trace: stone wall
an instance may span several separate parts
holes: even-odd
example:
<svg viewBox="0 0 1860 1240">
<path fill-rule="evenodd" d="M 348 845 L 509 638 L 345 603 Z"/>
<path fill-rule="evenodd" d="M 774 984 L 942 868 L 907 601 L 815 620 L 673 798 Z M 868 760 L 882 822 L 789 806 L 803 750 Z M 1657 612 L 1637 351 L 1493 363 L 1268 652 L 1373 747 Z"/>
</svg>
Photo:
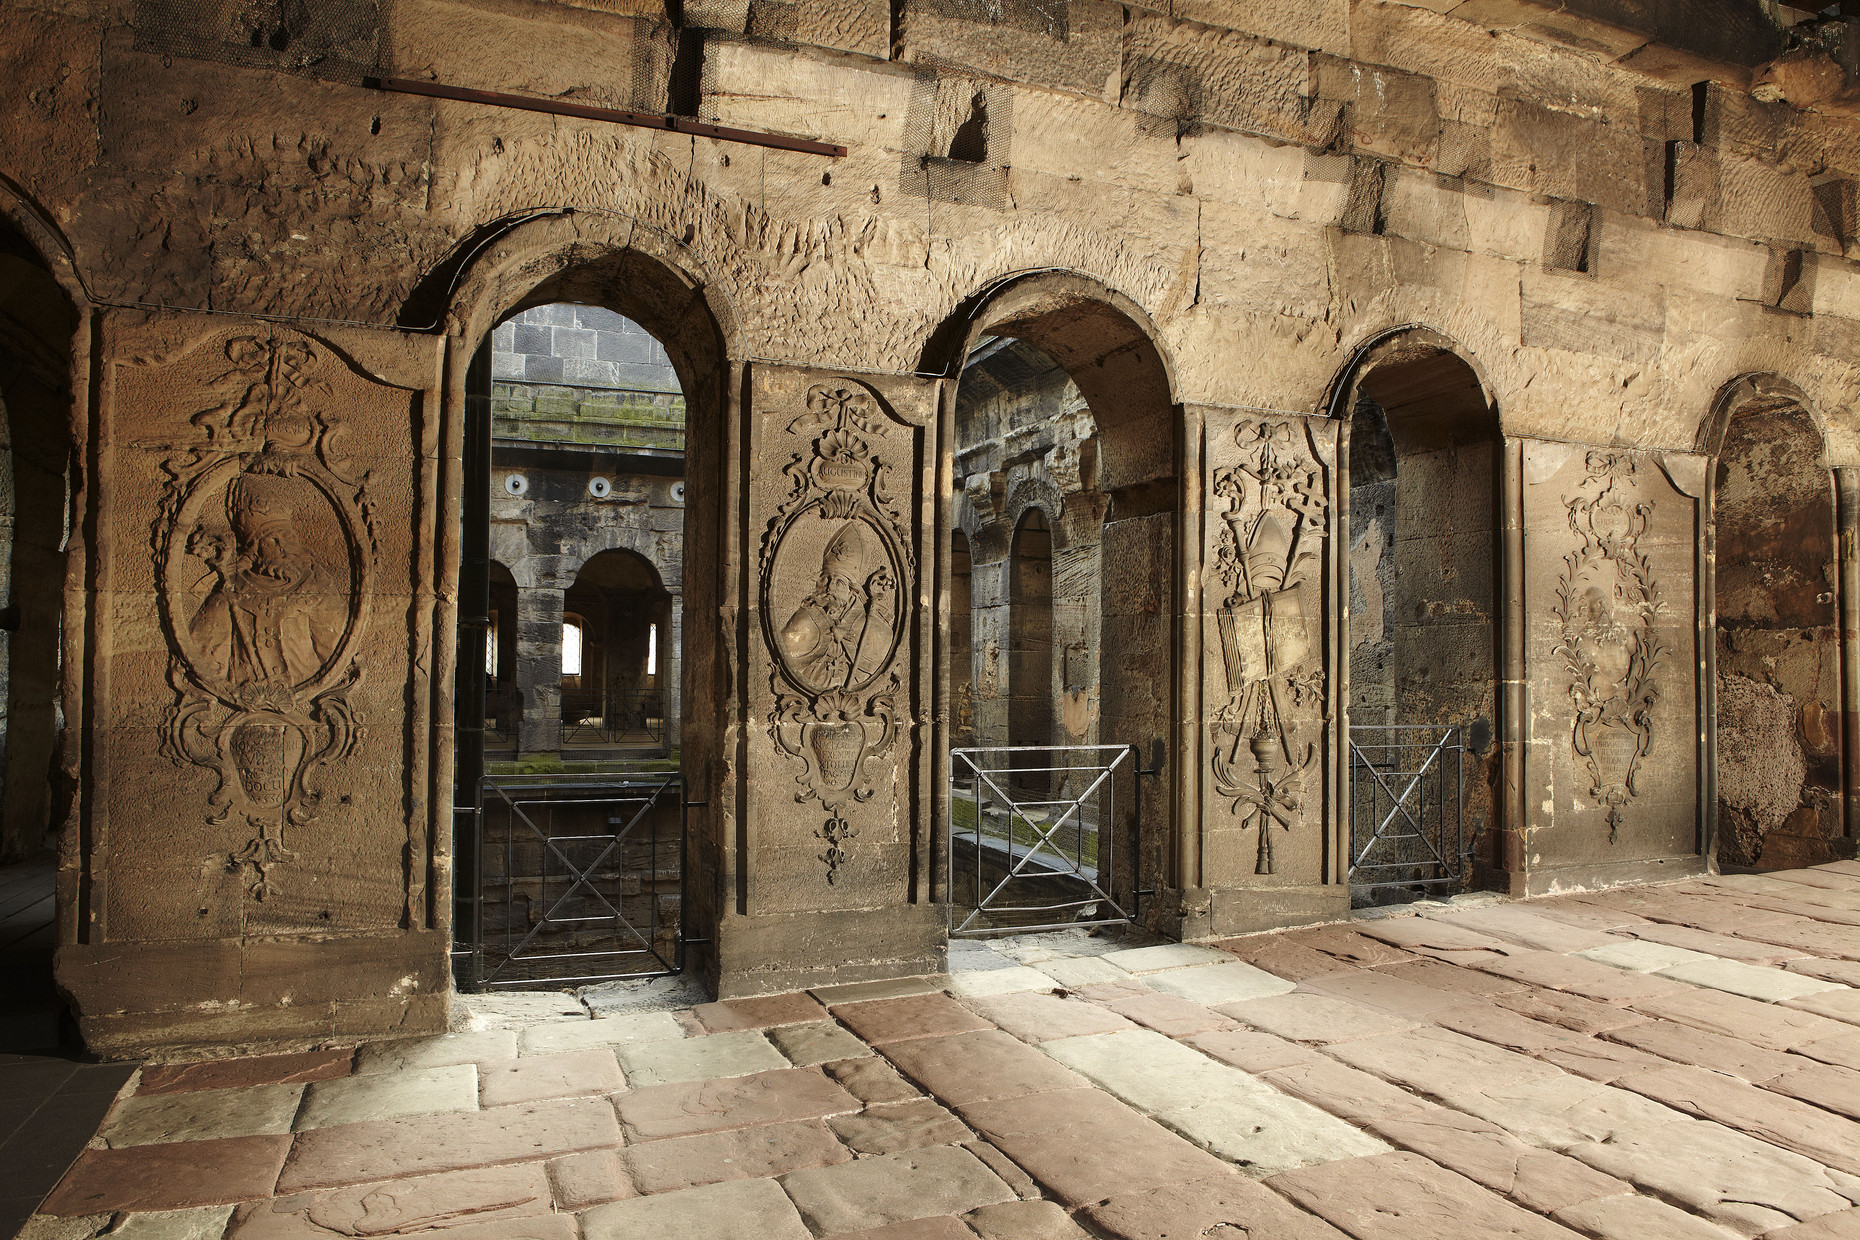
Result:
<svg viewBox="0 0 1860 1240">
<path fill-rule="evenodd" d="M 1836 474 L 1857 463 L 1860 124 L 1786 75 L 1754 73 L 1787 38 L 1755 2 L 1698 0 L 1646 23 L 1587 5 L 1228 4 L 954 4 L 941 0 L 705 6 L 704 28 L 678 29 L 679 6 L 402 0 L 351 27 L 286 6 L 257 37 L 187 24 L 186 9 L 73 1 L 9 13 L 0 209 L 79 314 L 62 329 L 75 490 L 65 605 L 61 978 L 102 1050 L 433 1030 L 445 1021 L 457 521 L 467 368 L 482 339 L 509 316 L 563 301 L 607 306 L 660 340 L 685 397 L 684 760 L 694 802 L 688 857 L 694 966 L 725 994 L 933 970 L 943 962 L 938 862 L 951 708 L 945 639 L 957 491 L 957 393 L 984 336 L 1027 341 L 1063 371 L 1091 413 L 1101 513 L 1099 734 L 1151 738 L 1139 816 L 1157 926 L 1191 938 L 1338 915 L 1348 901 L 1343 733 L 1351 655 L 1348 413 L 1389 343 L 1422 340 L 1463 360 L 1495 422 L 1490 884 L 1519 892 L 1705 871 L 1715 853 L 1712 498 L 1720 395 L 1752 375 L 1790 382 Z M 376 75 L 687 117 L 843 146 L 842 156 L 370 88 Z M 329 588 L 269 591 L 256 654 L 228 655 L 221 601 L 252 571 Z M 995 596 L 979 568 L 1008 554 L 973 542 L 976 609 Z M 262 525 L 300 513 L 300 545 L 268 545 Z M 1841 637 L 1843 710 L 1856 710 L 1853 637 Z M 1837 604 L 1850 612 L 1860 581 L 1844 558 Z"/>
</svg>

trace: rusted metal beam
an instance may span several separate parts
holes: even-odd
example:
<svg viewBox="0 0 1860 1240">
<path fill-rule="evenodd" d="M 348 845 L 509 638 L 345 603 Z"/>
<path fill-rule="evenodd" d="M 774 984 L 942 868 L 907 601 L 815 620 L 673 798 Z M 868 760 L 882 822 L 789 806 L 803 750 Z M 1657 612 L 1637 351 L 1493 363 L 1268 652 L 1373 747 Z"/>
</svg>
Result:
<svg viewBox="0 0 1860 1240">
<path fill-rule="evenodd" d="M 688 134 L 717 140 L 841 158 L 847 154 L 846 146 L 796 137 L 708 124 L 681 116 L 596 107 L 562 101 L 466 88 L 410 79 L 365 77 L 363 85 L 389 92 L 426 96 Z"/>
</svg>

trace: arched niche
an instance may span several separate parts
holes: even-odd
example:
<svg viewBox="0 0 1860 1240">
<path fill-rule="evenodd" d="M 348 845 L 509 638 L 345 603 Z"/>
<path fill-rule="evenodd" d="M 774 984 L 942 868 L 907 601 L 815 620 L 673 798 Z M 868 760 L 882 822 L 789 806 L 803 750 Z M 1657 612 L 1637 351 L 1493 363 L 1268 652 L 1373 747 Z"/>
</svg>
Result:
<svg viewBox="0 0 1860 1240">
<path fill-rule="evenodd" d="M 1083 276 L 1048 273 L 1002 280 L 976 296 L 933 338 L 925 363 L 949 377 L 954 486 L 976 518 L 970 539 L 975 744 L 1132 745 L 1152 775 L 1122 778 L 1112 839 L 1119 898 L 1130 908 L 1135 886 L 1167 887 L 1180 872 L 1175 815 L 1182 736 L 1175 722 L 1179 690 L 1180 420 L 1170 365 L 1145 314 L 1131 300 Z M 1180 905 L 1155 901 L 1142 914 L 1167 921 Z M 948 667 L 938 669 L 947 703 L 955 682 Z M 1063 773 L 1053 783 L 1059 791 L 1083 781 Z"/>
<path fill-rule="evenodd" d="M 1478 372 L 1452 342 L 1426 329 L 1411 329 L 1364 350 L 1347 378 L 1336 407 L 1347 420 L 1349 512 L 1349 724 L 1362 761 L 1397 771 L 1423 768 L 1430 748 L 1456 727 L 1470 765 L 1462 769 L 1457 753 L 1427 767 L 1459 806 L 1443 808 L 1433 784 L 1417 817 L 1446 844 L 1448 858 L 1461 845 L 1453 821 L 1475 852 L 1496 865 L 1502 624 L 1501 441 L 1498 413 Z M 1371 834 L 1394 807 L 1378 798 L 1374 779 L 1353 779 L 1352 881 L 1358 903 L 1374 903 L 1457 887 L 1473 878 L 1457 864 L 1441 864 L 1434 846 L 1415 840 L 1374 841 Z M 1412 813 L 1425 800 L 1417 792 L 1406 807 Z"/>
<path fill-rule="evenodd" d="M 1842 701 L 1846 659 L 1841 632 L 1841 586 L 1837 551 L 1836 492 L 1820 422 L 1799 387 L 1767 374 L 1729 384 L 1702 432 L 1700 448 L 1713 458 L 1713 614 L 1716 852 L 1722 866 L 1768 870 L 1816 865 L 1839 857 L 1845 831 Z"/>
</svg>

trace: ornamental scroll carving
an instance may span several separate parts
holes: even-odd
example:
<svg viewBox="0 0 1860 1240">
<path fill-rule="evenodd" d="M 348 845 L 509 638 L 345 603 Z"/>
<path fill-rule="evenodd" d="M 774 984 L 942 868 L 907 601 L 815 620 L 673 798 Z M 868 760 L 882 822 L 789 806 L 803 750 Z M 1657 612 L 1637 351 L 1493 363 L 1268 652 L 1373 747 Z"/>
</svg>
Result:
<svg viewBox="0 0 1860 1240">
<path fill-rule="evenodd" d="M 791 489 L 764 532 L 760 554 L 760 607 L 775 699 L 767 724 L 777 749 L 798 764 L 796 803 L 818 802 L 828 816 L 815 834 L 826 846 L 820 855 L 829 885 L 836 882 L 857 831 L 846 811 L 876 795 L 869 769 L 892 750 L 901 728 L 900 703 L 905 685 L 894 667 L 908 620 L 899 601 L 910 595 L 915 567 L 905 516 L 888 490 L 893 432 L 874 395 L 852 380 L 810 387 L 803 410 L 784 427 L 786 436 L 805 442 L 784 467 Z"/>
<path fill-rule="evenodd" d="M 169 453 L 161 465 L 168 478 L 153 535 L 160 608 L 170 652 L 168 679 L 177 696 L 163 717 L 162 753 L 174 763 L 211 769 L 219 780 L 208 800 L 210 825 L 238 824 L 251 835 L 223 858 L 228 871 L 246 875 L 248 895 L 261 901 L 282 891 L 278 869 L 295 860 L 286 831 L 311 825 L 320 812 L 319 769 L 352 753 L 363 729 L 349 699 L 363 678 L 356 652 L 368 619 L 377 542 L 366 476 L 352 476 L 335 448 L 341 425 L 317 407 L 330 390 L 318 373 L 328 360 L 318 346 L 298 336 L 241 336 L 224 344 L 224 364 L 206 386 L 217 402 L 192 417 L 193 441 L 142 444 Z"/>
<path fill-rule="evenodd" d="M 1564 659 L 1575 717 L 1572 737 L 1575 753 L 1586 761 L 1592 784 L 1588 795 L 1607 812 L 1610 844 L 1616 840 L 1623 807 L 1639 792 L 1635 782 L 1653 741 L 1653 708 L 1660 694 L 1655 675 L 1666 652 L 1654 625 L 1662 609 L 1649 558 L 1638 548 L 1653 513 L 1651 504 L 1637 500 L 1636 463 L 1631 454 L 1599 450 L 1587 453 L 1583 481 L 1564 501 L 1569 527 L 1580 543 L 1566 558 L 1557 586 L 1554 613 L 1561 626 L 1561 641 L 1552 649 Z"/>
<path fill-rule="evenodd" d="M 1213 471 L 1210 490 L 1222 527 L 1212 572 L 1225 596 L 1217 600 L 1216 616 L 1227 699 L 1213 711 L 1214 788 L 1246 827 L 1258 829 L 1257 875 L 1275 874 L 1274 831 L 1292 831 L 1301 822 L 1309 778 L 1319 757 L 1325 685 L 1321 645 L 1323 545 L 1328 531 L 1329 501 L 1319 448 L 1302 425 L 1290 422 L 1243 421 L 1234 429 L 1237 463 Z"/>
</svg>

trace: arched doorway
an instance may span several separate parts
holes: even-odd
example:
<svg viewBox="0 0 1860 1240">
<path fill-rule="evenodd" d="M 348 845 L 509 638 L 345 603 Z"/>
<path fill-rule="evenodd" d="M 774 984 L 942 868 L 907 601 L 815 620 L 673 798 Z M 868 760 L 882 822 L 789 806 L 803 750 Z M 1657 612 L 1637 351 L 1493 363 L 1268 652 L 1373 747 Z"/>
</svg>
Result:
<svg viewBox="0 0 1860 1240">
<path fill-rule="evenodd" d="M 1025 279 L 978 303 L 959 329 L 952 398 L 953 486 L 966 508 L 973 740 L 962 736 L 939 826 L 956 934 L 1143 918 L 1180 933 L 1180 901 L 1138 902 L 1138 889 L 1167 887 L 1179 859 L 1174 852 L 1178 735 L 1172 722 L 1178 691 L 1179 417 L 1167 368 L 1134 306 L 1081 277 L 1051 276 Z M 947 702 L 964 677 L 945 667 Z M 958 598 L 951 566 L 951 626 Z"/>
<path fill-rule="evenodd" d="M 1497 415 L 1475 370 L 1444 341 L 1426 332 L 1409 332 L 1375 348 L 1358 363 L 1348 395 L 1350 637 L 1349 678 L 1352 810 L 1351 879 L 1355 903 L 1378 903 L 1457 889 L 1472 878 L 1466 858 L 1495 848 L 1501 624 L 1500 439 Z"/>
<path fill-rule="evenodd" d="M 716 691 L 715 625 L 699 630 L 704 659 L 682 658 L 686 605 L 714 616 L 719 580 L 709 571 L 686 586 L 681 568 L 687 553 L 717 565 L 725 395 L 720 327 L 683 275 L 636 250 L 618 249 L 590 262 L 584 242 L 558 251 L 581 261 L 549 274 L 555 254 L 487 273 L 466 292 L 483 309 L 461 329 L 480 340 L 465 385 L 467 444 L 462 528 L 458 777 L 459 929 L 470 963 L 460 977 L 466 985 L 546 985 L 675 971 L 683 966 L 683 924 L 715 918 L 716 891 L 699 883 L 686 901 L 681 876 L 688 850 L 712 858 L 685 806 L 710 803 L 684 786 L 685 773 L 711 774 L 710 748 L 723 708 Z M 474 691 L 488 667 L 522 712 L 506 765 L 486 768 L 470 734 Z M 579 623 L 581 667 L 565 679 L 562 646 L 570 619 Z M 610 744 L 616 726 L 650 721 L 653 744 Z M 497 606 L 496 646 L 487 650 L 497 586 L 514 615 Z M 704 705 L 690 727 L 679 704 L 696 701 Z M 490 570 L 493 558 L 510 569 L 507 583 Z"/>
<path fill-rule="evenodd" d="M 1785 383 L 1765 378 L 1737 384 L 1722 403 L 1714 455 L 1715 632 L 1716 852 L 1722 866 L 1771 871 L 1820 864 L 1838 858 L 1845 829 L 1843 795 L 1842 662 L 1835 491 L 1821 432 L 1800 393 Z"/>
<path fill-rule="evenodd" d="M 658 569 L 644 556 L 626 549 L 602 551 L 583 563 L 565 594 L 565 612 L 581 622 L 582 656 L 571 687 L 568 666 L 563 667 L 563 752 L 667 755 L 677 749 L 679 710 L 678 599 L 662 583 Z"/>
</svg>

